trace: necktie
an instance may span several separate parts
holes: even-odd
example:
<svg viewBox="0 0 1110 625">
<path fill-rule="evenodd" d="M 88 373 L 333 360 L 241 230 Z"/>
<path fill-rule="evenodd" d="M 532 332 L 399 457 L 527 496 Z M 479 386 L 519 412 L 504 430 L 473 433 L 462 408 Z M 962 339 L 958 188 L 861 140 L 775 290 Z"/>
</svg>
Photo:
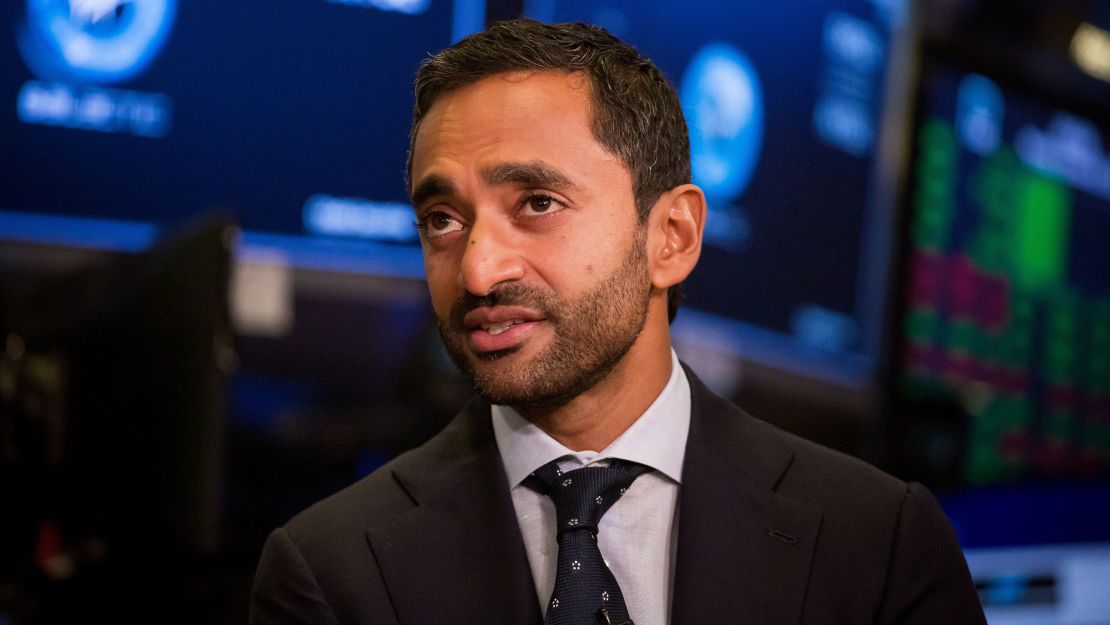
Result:
<svg viewBox="0 0 1110 625">
<path fill-rule="evenodd" d="M 549 497 L 555 505 L 557 540 L 559 545 L 555 586 L 545 614 L 544 625 L 606 625 L 631 624 L 623 596 L 615 578 L 603 559 L 597 544 L 598 523 L 607 510 L 621 497 L 636 478 L 652 469 L 646 466 L 630 462 L 614 461 L 607 467 L 586 467 L 563 473 L 554 461 L 538 469 L 523 482 L 526 486 Z"/>
</svg>

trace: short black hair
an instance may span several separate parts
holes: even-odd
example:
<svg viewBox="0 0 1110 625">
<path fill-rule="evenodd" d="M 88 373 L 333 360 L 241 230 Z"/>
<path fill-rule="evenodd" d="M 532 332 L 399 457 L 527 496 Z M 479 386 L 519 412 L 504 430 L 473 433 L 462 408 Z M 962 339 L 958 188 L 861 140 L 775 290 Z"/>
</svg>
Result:
<svg viewBox="0 0 1110 625">
<path fill-rule="evenodd" d="M 546 24 L 528 18 L 497 22 L 426 59 L 418 69 L 414 89 L 415 101 L 406 174 L 411 180 L 412 154 L 416 136 L 424 116 L 442 94 L 477 82 L 492 75 L 516 71 L 542 70 L 584 74 L 591 81 L 592 133 L 601 145 L 620 159 L 630 174 L 639 223 L 645 223 L 654 204 L 664 192 L 691 181 L 688 131 L 677 94 L 660 70 L 639 52 L 600 27 L 581 23 Z M 681 296 L 678 284 L 668 291 L 668 314 L 673 319 Z"/>
</svg>

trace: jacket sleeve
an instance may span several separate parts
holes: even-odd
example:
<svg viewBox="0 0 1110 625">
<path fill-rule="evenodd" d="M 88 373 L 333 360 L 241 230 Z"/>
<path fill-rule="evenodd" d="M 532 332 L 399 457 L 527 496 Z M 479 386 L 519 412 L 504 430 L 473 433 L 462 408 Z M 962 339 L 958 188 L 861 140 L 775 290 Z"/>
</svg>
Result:
<svg viewBox="0 0 1110 625">
<path fill-rule="evenodd" d="M 894 625 L 986 625 L 983 611 L 955 533 L 936 500 L 928 490 L 919 484 L 910 483 L 898 519 L 883 600 L 877 623 Z"/>
<path fill-rule="evenodd" d="M 250 625 L 338 625 L 338 621 L 323 594 L 312 571 L 294 542 L 284 528 L 278 528 L 269 535 L 263 549 L 252 590 L 249 621 Z"/>
</svg>

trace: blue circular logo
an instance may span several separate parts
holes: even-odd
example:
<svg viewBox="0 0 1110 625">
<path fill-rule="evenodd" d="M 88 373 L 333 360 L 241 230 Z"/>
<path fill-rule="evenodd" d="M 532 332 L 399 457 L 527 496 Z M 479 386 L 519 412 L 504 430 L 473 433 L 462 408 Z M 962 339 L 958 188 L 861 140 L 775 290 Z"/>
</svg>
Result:
<svg viewBox="0 0 1110 625">
<path fill-rule="evenodd" d="M 132 78 L 150 65 L 167 39 L 174 20 L 176 0 L 26 0 L 26 21 L 18 32 L 19 46 L 30 68 L 43 79 L 88 83 L 116 83 Z"/>
<path fill-rule="evenodd" d="M 701 187 L 710 200 L 727 201 L 737 196 L 746 188 L 757 164 L 763 136 L 764 110 L 762 90 L 754 66 L 743 53 L 727 43 L 710 43 L 702 48 L 693 58 L 682 80 L 679 97 L 689 126 L 693 183 Z"/>
<path fill-rule="evenodd" d="M 1005 105 L 1002 92 L 993 81 L 980 75 L 970 74 L 960 83 L 957 96 L 957 123 L 959 134 L 967 148 L 974 153 L 981 155 L 987 155 L 997 150 L 1001 142 Z"/>
</svg>

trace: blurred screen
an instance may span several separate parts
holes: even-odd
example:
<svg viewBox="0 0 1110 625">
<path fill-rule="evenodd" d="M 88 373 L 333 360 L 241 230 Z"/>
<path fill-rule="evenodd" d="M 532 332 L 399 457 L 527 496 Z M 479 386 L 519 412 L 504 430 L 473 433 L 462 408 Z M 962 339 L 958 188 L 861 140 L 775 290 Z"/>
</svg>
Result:
<svg viewBox="0 0 1110 625">
<path fill-rule="evenodd" d="M 899 347 L 895 361 L 892 407 L 905 442 L 897 460 L 904 474 L 934 486 L 960 540 L 991 625 L 1110 623 L 1110 608 L 1105 591 L 1110 575 L 1110 245 L 1110 136 L 1105 113 L 1096 119 L 1066 105 L 1064 96 L 927 57 L 919 90 L 900 291 L 902 310 L 896 321 Z"/>
<path fill-rule="evenodd" d="M 919 458 L 924 465 L 950 465 L 961 483 L 987 485 L 1037 478 L 1105 477 L 1110 469 L 1110 244 L 1110 161 L 1106 126 L 1004 86 L 987 76 L 936 66 L 926 74 L 919 109 L 908 242 L 899 391 L 904 404 L 957 415 L 963 454 Z"/>
<path fill-rule="evenodd" d="M 417 240 L 404 182 L 414 72 L 421 59 L 484 25 L 484 0 L 304 0 L 294 2 L 136 0 L 21 0 L 0 6 L 0 26 L 12 34 L 0 48 L 0 130 L 5 139 L 0 158 L 0 234 L 22 234 L 50 239 L 67 236 L 58 229 L 72 222 L 79 243 L 84 232 L 102 232 L 86 222 L 34 221 L 33 216 L 47 214 L 101 219 L 152 224 L 176 223 L 200 211 L 223 208 L 249 232 L 298 237 L 276 239 L 286 245 L 308 237 L 414 246 Z"/>
<path fill-rule="evenodd" d="M 715 0 L 690 5 L 662 0 L 529 0 L 524 12 L 543 21 L 584 21 L 602 25 L 653 60 L 677 88 L 690 131 L 693 179 L 706 192 L 710 210 L 700 264 L 686 284 L 687 303 L 674 327 L 680 339 L 844 383 L 863 384 L 870 378 L 878 345 L 879 313 L 884 300 L 880 280 L 873 280 L 885 270 L 885 230 L 875 223 L 875 162 L 892 40 L 903 18 L 903 1 L 840 0 L 828 2 L 739 3 Z"/>
</svg>

